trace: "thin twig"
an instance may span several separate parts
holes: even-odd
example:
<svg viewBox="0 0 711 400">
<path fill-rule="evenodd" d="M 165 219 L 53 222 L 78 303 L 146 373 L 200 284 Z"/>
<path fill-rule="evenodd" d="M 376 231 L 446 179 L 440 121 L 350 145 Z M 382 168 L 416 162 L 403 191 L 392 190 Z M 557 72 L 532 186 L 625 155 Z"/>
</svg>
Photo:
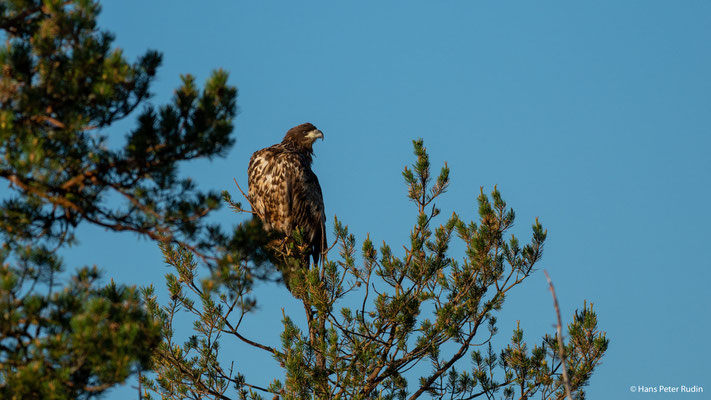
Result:
<svg viewBox="0 0 711 400">
<path fill-rule="evenodd" d="M 571 389 L 570 384 L 567 373 L 567 369 L 564 354 L 564 346 L 562 336 L 562 325 L 558 301 L 555 292 L 553 284 L 546 270 L 544 270 L 544 273 L 548 282 L 550 291 L 551 291 L 553 297 L 555 310 L 557 317 L 557 332 L 558 350 L 559 356 L 561 360 L 562 366 L 562 373 L 563 381 L 567 396 L 568 400 L 572 400 Z"/>
<path fill-rule="evenodd" d="M 242 209 L 242 211 L 254 214 L 260 217 L 261 220 L 262 216 L 255 212 L 255 208 L 252 203 L 250 199 L 241 188 L 237 181 L 236 182 L 236 178 L 233 178 L 233 180 L 236 185 L 243 196 L 249 203 L 252 210 L 253 211 Z"/>
<path fill-rule="evenodd" d="M 139 400 L 143 400 L 142 389 L 141 375 L 141 371 L 139 368 L 138 373 L 138 388 Z"/>
</svg>

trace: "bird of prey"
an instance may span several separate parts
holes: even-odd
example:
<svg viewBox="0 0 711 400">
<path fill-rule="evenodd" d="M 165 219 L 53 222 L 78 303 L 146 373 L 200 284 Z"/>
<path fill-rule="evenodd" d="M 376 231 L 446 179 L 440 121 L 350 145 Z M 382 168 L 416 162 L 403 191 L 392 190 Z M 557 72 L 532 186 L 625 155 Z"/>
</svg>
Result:
<svg viewBox="0 0 711 400">
<path fill-rule="evenodd" d="M 323 133 L 310 123 L 304 123 L 288 130 L 281 143 L 256 151 L 251 157 L 248 168 L 248 196 L 254 211 L 261 220 L 266 231 L 278 231 L 290 237 L 298 228 L 302 232 L 304 244 L 308 245 L 309 251 L 315 265 L 326 248 L 325 215 L 323 198 L 319 181 L 311 168 L 314 143 L 316 139 L 324 139 Z"/>
</svg>

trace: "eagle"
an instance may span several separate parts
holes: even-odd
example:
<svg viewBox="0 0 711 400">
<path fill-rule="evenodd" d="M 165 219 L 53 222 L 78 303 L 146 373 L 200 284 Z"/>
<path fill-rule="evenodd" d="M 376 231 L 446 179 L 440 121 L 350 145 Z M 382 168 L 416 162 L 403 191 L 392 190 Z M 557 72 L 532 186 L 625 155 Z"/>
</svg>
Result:
<svg viewBox="0 0 711 400">
<path fill-rule="evenodd" d="M 313 260 L 318 265 L 319 257 L 324 253 L 326 246 L 325 215 L 322 191 L 317 177 L 311 168 L 314 141 L 324 138 L 324 134 L 311 123 L 305 123 L 289 129 L 281 142 L 255 152 L 251 157 L 248 168 L 248 196 L 254 212 L 261 220 L 266 231 L 278 231 L 290 237 L 298 228 Z"/>
</svg>

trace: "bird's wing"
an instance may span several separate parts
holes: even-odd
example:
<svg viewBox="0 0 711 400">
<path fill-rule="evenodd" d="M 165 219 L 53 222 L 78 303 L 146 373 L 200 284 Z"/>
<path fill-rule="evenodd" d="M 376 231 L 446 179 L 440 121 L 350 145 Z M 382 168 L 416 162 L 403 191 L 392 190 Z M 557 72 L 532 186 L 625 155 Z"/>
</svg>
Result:
<svg viewBox="0 0 711 400">
<path fill-rule="evenodd" d="M 326 219 L 324 202 L 321 188 L 317 177 L 309 167 L 303 171 L 302 189 L 301 190 L 306 209 L 303 215 L 305 219 L 303 222 L 304 225 L 309 227 L 312 234 L 310 238 L 313 244 L 322 247 L 326 240 L 325 223 Z"/>
</svg>

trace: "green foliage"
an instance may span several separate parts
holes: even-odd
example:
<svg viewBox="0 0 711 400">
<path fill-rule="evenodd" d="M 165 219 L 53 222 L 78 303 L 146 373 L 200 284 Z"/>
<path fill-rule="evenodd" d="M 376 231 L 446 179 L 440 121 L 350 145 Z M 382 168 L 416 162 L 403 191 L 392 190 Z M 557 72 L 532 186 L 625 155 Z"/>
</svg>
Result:
<svg viewBox="0 0 711 400">
<path fill-rule="evenodd" d="M 7 45 L 0 50 L 2 77 L 0 84 L 0 177 L 8 180 L 15 194 L 3 201 L 0 217 L 0 228 L 8 244 L 13 247 L 42 238 L 48 243 L 62 245 L 74 240 L 74 229 L 82 220 L 118 231 L 131 231 L 155 240 L 176 240 L 191 248 L 207 260 L 215 261 L 219 258 L 213 250 L 225 243 L 225 238 L 216 233 L 217 226 L 207 226 L 202 217 L 219 206 L 221 196 L 215 192 L 199 193 L 191 179 L 177 177 L 177 165 L 183 161 L 224 155 L 234 142 L 230 135 L 236 110 L 236 88 L 228 86 L 226 71 L 215 71 L 201 92 L 190 75 L 183 76 L 183 85 L 176 90 L 172 103 L 157 108 L 147 104 L 138 116 L 138 126 L 128 134 L 123 148 L 109 149 L 105 128 L 129 115 L 150 96 L 149 89 L 161 60 L 160 53 L 149 51 L 132 65 L 124 59 L 120 50 L 111 50 L 112 35 L 95 27 L 99 5 L 91 1 L 62 2 L 54 1 L 11 1 L 2 3 L 0 25 L 7 35 Z M 124 200 L 119 204 L 108 201 L 112 197 Z"/>
<path fill-rule="evenodd" d="M 186 397 L 211 398 L 225 398 L 224 394 L 232 385 L 239 388 L 240 398 L 248 398 L 250 386 L 232 367 L 222 367 L 217 358 L 222 337 L 226 336 L 248 341 L 254 345 L 260 346 L 239 334 L 242 320 L 248 312 L 254 311 L 256 302 L 250 295 L 250 288 L 247 268 L 221 268 L 214 272 L 213 277 L 199 280 L 197 274 L 198 263 L 192 253 L 184 248 L 165 243 L 161 245 L 166 263 L 175 267 L 175 274 L 166 274 L 167 287 L 171 297 L 169 304 L 162 306 L 158 303 L 153 287 L 143 288 L 143 294 L 150 317 L 163 325 L 163 341 L 154 352 L 152 368 L 156 373 L 157 379 L 143 379 L 146 389 L 158 393 L 164 398 L 182 399 Z M 195 333 L 181 343 L 175 337 L 174 319 L 182 309 L 197 316 L 193 324 Z M 232 259 L 237 265 L 255 262 L 252 258 Z M 249 233 L 255 226 L 250 223 L 238 229 Z M 267 346 L 263 348 L 267 351 L 275 351 Z M 229 275 L 225 276 L 225 270 L 230 270 Z M 146 393 L 146 398 L 151 399 L 150 393 Z M 235 235 L 243 238 L 248 235 Z"/>
<path fill-rule="evenodd" d="M 259 247 L 255 242 L 236 250 L 234 245 L 248 243 L 205 222 L 205 216 L 220 206 L 220 193 L 199 191 L 190 179 L 178 176 L 178 166 L 187 160 L 224 156 L 233 144 L 232 121 L 236 113 L 237 89 L 227 83 L 227 72 L 216 70 L 201 89 L 190 75 L 185 75 L 171 102 L 157 108 L 146 102 L 162 56 L 151 50 L 132 63 L 125 59 L 120 49 L 112 48 L 113 35 L 97 28 L 98 2 L 87 0 L 9 0 L 0 2 L 0 28 L 6 44 L 0 48 L 0 177 L 9 188 L 0 199 L 0 258 L 3 283 L 0 292 L 2 327 L 0 334 L 0 390 L 1 398 L 78 398 L 95 396 L 143 366 L 150 352 L 156 345 L 156 322 L 139 305 L 134 289 L 116 285 L 100 286 L 96 271 L 81 270 L 63 290 L 56 286 L 67 279 L 58 250 L 77 243 L 76 227 L 87 222 L 114 231 L 127 231 L 158 242 L 178 243 L 212 266 L 224 266 L 232 255 Z M 108 130 L 114 123 L 137 113 L 137 125 L 125 136 L 125 141 L 108 139 Z M 252 278 L 243 274 L 241 285 L 248 286 Z"/>
<path fill-rule="evenodd" d="M 96 268 L 79 270 L 59 293 L 41 294 L 25 290 L 24 279 L 6 265 L 0 268 L 0 310 L 0 336 L 2 340 L 0 347 L 0 398 L 7 399 L 66 399 L 87 398 L 125 380 L 134 370 L 136 361 L 146 367 L 151 355 L 151 350 L 160 340 L 160 326 L 146 314 L 138 293 L 133 289 L 111 284 L 101 287 L 96 284 L 99 274 Z"/>
<path fill-rule="evenodd" d="M 478 221 L 464 222 L 455 212 L 439 226 L 433 224 L 440 211 L 433 202 L 448 189 L 449 171 L 446 164 L 432 184 L 429 159 L 422 140 L 414 141 L 415 163 L 403 171 L 408 197 L 416 205 L 416 218 L 402 255 L 398 255 L 384 242 L 377 251 L 369 235 L 362 244 L 359 261 L 355 238 L 336 217 L 333 228 L 340 252 L 320 265 L 312 265 L 298 252 L 276 260 L 283 272 L 287 263 L 291 274 L 283 276 L 293 296 L 304 305 L 303 324 L 297 315 L 283 315 L 281 343 L 268 344 L 244 336 L 239 328 L 248 313 L 256 312 L 253 302 L 244 302 L 252 294 L 249 287 L 227 286 L 214 274 L 197 285 L 196 266 L 187 249 L 164 249 L 166 260 L 179 275 L 167 279 L 173 302 L 162 307 L 149 295 L 152 313 L 159 316 L 165 327 L 172 327 L 174 319 L 186 317 L 182 309 L 193 315 L 197 333 L 181 346 L 173 344 L 173 330 L 154 359 L 158 378 L 144 380 L 150 389 L 164 399 L 199 398 L 258 398 L 262 395 L 288 399 L 332 398 L 351 399 L 414 399 L 422 396 L 441 399 L 500 398 L 531 398 L 535 393 L 545 399 L 561 399 L 565 397 L 556 337 L 547 335 L 530 351 L 519 326 L 507 347 L 495 352 L 491 340 L 497 332 L 497 312 L 503 307 L 506 294 L 531 275 L 542 256 L 547 233 L 537 219 L 533 224 L 530 242 L 522 245 L 516 236 L 508 234 L 516 218 L 496 187 L 488 197 L 482 191 L 478 198 Z M 583 389 L 607 348 L 608 340 L 597 328 L 597 319 L 591 307 L 584 306 L 568 327 L 568 338 L 565 349 L 569 381 L 578 398 L 584 398 Z M 233 369 L 221 366 L 217 343 L 221 340 L 233 340 L 263 350 L 266 356 L 275 359 L 283 371 L 281 375 L 254 383 Z M 458 237 L 466 247 L 463 255 L 456 260 L 448 254 L 451 241 Z M 249 271 L 250 260 L 240 259 L 231 266 L 236 271 Z M 201 343 L 214 345 L 207 351 L 194 346 Z M 247 366 L 249 361 L 236 359 L 237 366 Z M 192 358 L 183 355 L 193 350 Z M 547 316 L 553 310 L 541 310 Z"/>
</svg>

